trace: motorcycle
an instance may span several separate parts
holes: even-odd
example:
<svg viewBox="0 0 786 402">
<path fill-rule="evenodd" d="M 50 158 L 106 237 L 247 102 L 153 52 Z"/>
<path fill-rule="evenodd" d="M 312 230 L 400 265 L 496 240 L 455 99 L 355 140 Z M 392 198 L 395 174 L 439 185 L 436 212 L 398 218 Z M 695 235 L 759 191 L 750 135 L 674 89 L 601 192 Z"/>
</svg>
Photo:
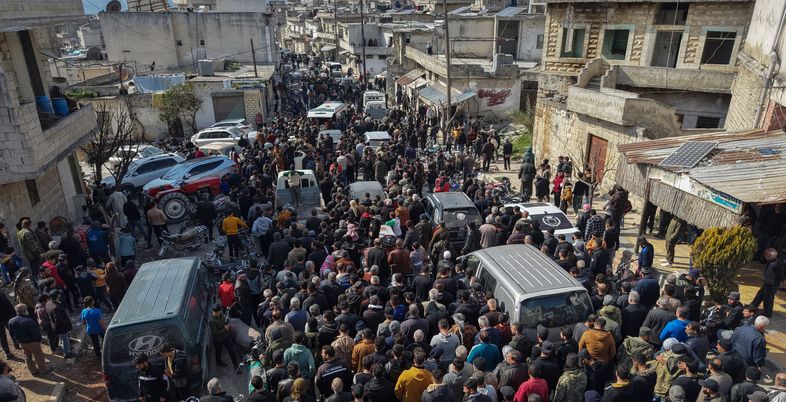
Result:
<svg viewBox="0 0 786 402">
<path fill-rule="evenodd" d="M 165 231 L 162 235 L 162 243 L 158 255 L 160 257 L 164 256 L 170 249 L 181 251 L 188 250 L 193 251 L 199 249 L 206 240 L 207 238 L 207 226 L 199 225 L 187 229 L 179 234 L 172 234 Z"/>
<path fill-rule="evenodd" d="M 264 384 L 264 388 L 269 390 L 271 384 L 268 383 L 268 379 L 266 375 L 266 371 L 262 363 L 263 353 L 267 346 L 265 342 L 264 336 L 259 336 L 254 342 L 249 352 L 245 354 L 235 371 L 236 374 L 242 374 L 245 368 L 246 380 L 249 395 L 255 391 L 255 389 L 251 384 L 251 379 L 255 376 L 260 376 L 263 380 Z"/>
</svg>

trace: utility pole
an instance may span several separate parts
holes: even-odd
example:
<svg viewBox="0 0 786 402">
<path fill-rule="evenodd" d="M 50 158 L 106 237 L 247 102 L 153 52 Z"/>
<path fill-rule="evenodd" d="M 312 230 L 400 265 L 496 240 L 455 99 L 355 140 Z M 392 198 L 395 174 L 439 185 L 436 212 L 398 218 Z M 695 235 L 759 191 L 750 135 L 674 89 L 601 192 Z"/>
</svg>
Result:
<svg viewBox="0 0 786 402">
<path fill-rule="evenodd" d="M 258 73 L 256 59 L 254 46 L 253 39 L 250 39 L 250 43 L 251 47 L 252 58 L 254 69 L 255 78 L 259 78 Z"/>
<path fill-rule="evenodd" d="M 337 1 L 339 0 L 333 0 L 334 4 L 334 22 L 335 44 L 335 50 L 336 54 L 335 58 L 335 62 L 339 62 L 339 43 L 338 20 L 338 15 L 337 10 L 338 12 Z"/>
<path fill-rule="evenodd" d="M 366 43 L 364 27 L 364 1 L 360 0 L 361 27 L 362 49 L 362 66 L 361 74 L 363 77 L 363 83 L 367 85 L 367 81 L 366 54 Z"/>
<path fill-rule="evenodd" d="M 449 135 L 448 131 L 450 122 L 452 120 L 451 105 L 452 90 L 451 73 L 450 37 L 449 32 L 447 1 L 446 0 L 442 0 L 445 19 L 445 45 L 446 67 L 446 84 L 447 88 L 446 93 L 447 105 L 447 109 L 445 117 L 445 127 L 443 131 L 443 135 Z"/>
</svg>

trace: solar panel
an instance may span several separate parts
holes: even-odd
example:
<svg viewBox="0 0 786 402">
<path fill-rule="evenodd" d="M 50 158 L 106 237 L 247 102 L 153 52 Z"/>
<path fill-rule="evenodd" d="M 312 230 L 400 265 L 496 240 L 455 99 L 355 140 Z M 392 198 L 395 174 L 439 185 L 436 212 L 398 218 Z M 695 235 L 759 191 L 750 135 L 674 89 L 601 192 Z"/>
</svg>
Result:
<svg viewBox="0 0 786 402">
<path fill-rule="evenodd" d="M 699 142 L 691 141 L 683 144 L 662 161 L 660 162 L 659 166 L 686 168 L 691 168 L 697 164 L 715 148 L 717 147 L 718 143 L 716 142 Z"/>
</svg>

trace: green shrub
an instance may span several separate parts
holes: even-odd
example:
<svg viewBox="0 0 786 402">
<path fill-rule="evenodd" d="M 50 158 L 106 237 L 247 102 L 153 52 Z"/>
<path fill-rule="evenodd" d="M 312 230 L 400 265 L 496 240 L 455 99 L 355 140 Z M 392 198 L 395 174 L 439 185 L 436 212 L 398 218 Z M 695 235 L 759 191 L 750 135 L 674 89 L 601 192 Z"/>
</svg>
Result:
<svg viewBox="0 0 786 402">
<path fill-rule="evenodd" d="M 725 302 L 727 294 L 738 289 L 737 275 L 743 264 L 750 261 L 757 247 L 756 239 L 749 228 L 740 226 L 731 227 L 715 227 L 707 229 L 696 239 L 691 253 L 693 264 L 696 268 L 700 269 L 702 274 L 706 279 L 711 298 L 715 301 L 721 303 Z"/>
</svg>

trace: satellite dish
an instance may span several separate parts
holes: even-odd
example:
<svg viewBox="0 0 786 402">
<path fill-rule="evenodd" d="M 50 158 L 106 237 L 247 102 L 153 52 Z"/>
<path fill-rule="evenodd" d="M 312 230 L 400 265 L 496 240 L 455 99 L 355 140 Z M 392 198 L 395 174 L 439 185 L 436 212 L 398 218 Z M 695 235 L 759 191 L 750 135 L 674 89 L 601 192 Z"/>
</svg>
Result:
<svg viewBox="0 0 786 402">
<path fill-rule="evenodd" d="M 106 12 L 120 12 L 122 8 L 122 5 L 119 0 L 112 0 L 107 4 L 106 8 Z"/>
</svg>

